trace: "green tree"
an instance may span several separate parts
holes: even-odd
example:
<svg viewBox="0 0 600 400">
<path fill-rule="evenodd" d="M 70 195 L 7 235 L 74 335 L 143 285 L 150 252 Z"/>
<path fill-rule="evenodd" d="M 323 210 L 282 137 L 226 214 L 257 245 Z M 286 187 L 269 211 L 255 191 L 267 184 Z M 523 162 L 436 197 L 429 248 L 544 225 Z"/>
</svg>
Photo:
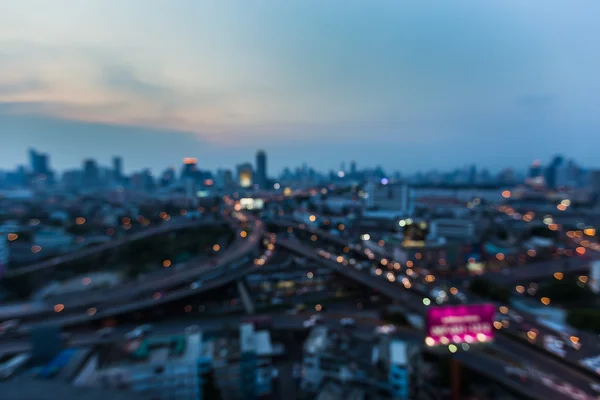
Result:
<svg viewBox="0 0 600 400">
<path fill-rule="evenodd" d="M 575 328 L 600 333 L 600 310 L 596 309 L 573 309 L 575 310 L 570 310 L 567 316 L 567 323 Z"/>
<path fill-rule="evenodd" d="M 204 376 L 205 381 L 202 389 L 203 393 L 202 398 L 204 399 L 217 400 L 222 400 L 222 395 L 220 391 L 215 382 L 214 372 L 212 370 Z"/>
<path fill-rule="evenodd" d="M 589 304 L 594 301 L 595 294 L 586 286 L 580 285 L 575 281 L 564 279 L 559 281 L 557 280 L 542 286 L 538 289 L 537 293 L 539 297 L 549 297 L 553 302 L 565 304 Z"/>
<path fill-rule="evenodd" d="M 407 320 L 405 315 L 400 313 L 394 312 L 382 312 L 381 316 L 381 320 L 394 325 L 404 326 L 408 326 L 409 324 L 408 320 Z"/>
<path fill-rule="evenodd" d="M 469 287 L 472 292 L 482 297 L 485 297 L 490 299 L 496 301 L 503 303 L 508 303 L 510 296 L 510 289 L 505 287 L 493 284 L 486 280 L 481 278 L 474 278 Z"/>
</svg>

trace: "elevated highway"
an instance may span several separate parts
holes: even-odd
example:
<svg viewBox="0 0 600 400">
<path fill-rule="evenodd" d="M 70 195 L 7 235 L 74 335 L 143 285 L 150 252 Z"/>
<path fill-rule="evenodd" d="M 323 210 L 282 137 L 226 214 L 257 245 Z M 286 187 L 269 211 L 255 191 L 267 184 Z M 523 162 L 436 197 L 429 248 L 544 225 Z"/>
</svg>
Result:
<svg viewBox="0 0 600 400">
<path fill-rule="evenodd" d="M 580 372 L 579 360 L 587 356 L 597 354 L 594 346 L 587 347 L 583 346 L 579 353 L 571 353 L 572 359 L 565 360 L 569 363 L 560 362 L 554 357 L 545 353 L 543 347 L 536 349 L 527 342 L 516 341 L 508 337 L 516 335 L 517 330 L 510 332 L 500 329 L 499 333 L 508 333 L 504 336 L 496 335 L 495 342 L 490 346 L 496 351 L 501 353 L 509 359 L 519 363 L 530 363 L 536 367 L 551 365 L 554 373 L 560 376 L 571 385 L 585 391 L 594 383 L 600 382 L 600 378 L 593 379 L 593 372 L 587 373 Z M 423 298 L 428 297 L 428 293 L 419 293 L 413 289 L 407 289 L 397 282 L 391 283 L 382 276 L 374 276 L 363 270 L 358 270 L 351 266 L 346 266 L 322 257 L 313 249 L 304 245 L 297 241 L 279 240 L 278 244 L 282 247 L 328 267 L 349 278 L 357 281 L 396 301 L 409 312 L 416 312 L 425 317 L 426 307 L 423 303 Z M 470 357 L 471 353 L 463 353 L 460 357 L 464 359 Z M 539 333 L 540 337 L 546 332 L 541 328 Z"/>
<path fill-rule="evenodd" d="M 168 275 L 142 282 L 128 282 L 106 290 L 85 292 L 79 296 L 60 303 L 64 308 L 59 314 L 54 309 L 55 304 L 40 305 L 40 303 L 34 303 L 28 308 L 26 304 L 19 307 L 6 307 L 4 313 L 0 307 L 0 319 L 26 319 L 30 320 L 44 318 L 54 321 L 62 320 L 68 314 L 87 315 L 88 309 L 103 310 L 99 315 L 106 317 L 112 312 L 120 313 L 120 310 L 135 310 L 135 307 L 146 307 L 151 304 L 159 304 L 167 297 L 171 299 L 183 297 L 191 292 L 179 291 L 173 292 L 167 296 L 161 293 L 181 285 L 189 285 L 194 280 L 208 275 L 217 278 L 230 271 L 232 265 L 236 267 L 253 261 L 259 254 L 260 241 L 264 234 L 262 222 L 255 219 L 252 233 L 244 239 L 238 235 L 236 241 L 219 256 L 198 265 L 188 265 L 186 269 L 181 271 L 165 271 Z M 158 291 L 162 299 L 145 302 L 139 298 L 152 299 L 152 295 Z M 218 284 L 225 284 L 224 280 Z"/>
<path fill-rule="evenodd" d="M 280 240 L 279 245 L 305 257 L 309 257 L 316 261 L 319 257 L 324 265 L 329 266 L 339 272 L 352 279 L 356 279 L 363 284 L 370 287 L 391 298 L 401 302 L 405 301 L 405 306 L 412 310 L 424 309 L 422 303 L 423 297 L 428 297 L 430 293 L 415 293 L 414 287 L 410 292 L 401 286 L 389 282 L 382 276 L 376 277 L 364 271 L 359 271 L 350 266 L 344 266 L 319 256 L 315 250 L 302 244 L 298 241 Z M 511 329 L 506 330 L 502 329 L 500 332 L 525 343 L 531 348 L 530 353 L 535 350 L 548 354 L 548 358 L 554 359 L 558 357 L 548 353 L 543 346 L 543 335 L 561 337 L 561 333 L 539 324 L 533 315 L 521 314 L 524 319 L 522 323 L 511 323 Z M 584 370 L 580 361 L 586 358 L 600 354 L 600 344 L 595 336 L 580 332 L 578 334 L 582 346 L 580 350 L 569 349 L 566 356 L 561 360 L 565 369 L 568 369 L 567 365 Z M 317 236 L 317 240 L 323 240 L 343 246 L 351 248 L 354 253 L 358 253 L 362 258 L 366 257 L 359 247 L 347 245 L 342 238 L 328 234 L 317 229 L 304 227 L 304 224 L 292 224 L 292 229 L 308 230 Z M 537 341 L 530 344 L 522 333 L 534 328 L 538 331 Z M 480 302 L 485 300 L 469 294 L 471 301 Z M 380 256 L 371 261 L 379 264 L 384 258 Z M 596 371 L 585 370 L 591 376 L 597 376 Z M 390 256 L 386 259 L 393 262 L 393 258 Z M 402 292 L 410 294 L 400 294 Z"/>
<path fill-rule="evenodd" d="M 521 281 L 529 280 L 533 281 L 550 277 L 556 272 L 562 272 L 566 274 L 574 273 L 579 273 L 584 274 L 589 272 L 591 263 L 596 260 L 600 260 L 600 255 L 595 255 L 589 258 L 584 258 L 576 256 L 566 259 L 539 262 L 526 264 L 508 268 L 504 271 L 488 271 L 483 276 L 487 279 L 495 283 L 502 284 L 509 284 Z M 265 223 L 283 228 L 291 228 L 317 235 L 317 240 L 328 242 L 341 247 L 348 247 L 353 254 L 361 258 L 366 258 L 365 249 L 359 244 L 349 244 L 347 240 L 307 224 L 296 222 L 298 221 L 275 219 L 268 219 Z M 392 255 L 382 249 L 379 251 L 373 251 L 378 254 L 383 258 L 392 259 Z"/>
<path fill-rule="evenodd" d="M 58 268 L 63 264 L 81 260 L 105 252 L 113 250 L 133 242 L 149 238 L 153 236 L 190 228 L 194 228 L 206 226 L 223 225 L 225 221 L 207 220 L 177 220 L 164 223 L 159 226 L 145 229 L 144 230 L 106 243 L 91 247 L 78 251 L 59 256 L 31 265 L 13 270 L 8 270 L 5 275 L 7 278 L 16 277 L 39 272 Z"/>
</svg>

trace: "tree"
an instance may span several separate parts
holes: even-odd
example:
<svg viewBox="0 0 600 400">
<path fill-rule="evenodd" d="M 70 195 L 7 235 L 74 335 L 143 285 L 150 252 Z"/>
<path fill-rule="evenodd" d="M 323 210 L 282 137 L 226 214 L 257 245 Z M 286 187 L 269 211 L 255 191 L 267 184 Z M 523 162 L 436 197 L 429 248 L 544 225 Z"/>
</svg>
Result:
<svg viewBox="0 0 600 400">
<path fill-rule="evenodd" d="M 381 319 L 391 324 L 402 326 L 409 326 L 409 323 L 405 315 L 400 313 L 394 312 L 383 312 L 381 315 Z"/>
<path fill-rule="evenodd" d="M 202 399 L 220 400 L 223 398 L 219 388 L 216 386 L 214 374 L 212 370 L 207 374 L 206 374 L 204 378 L 205 382 L 202 388 L 203 392 Z"/>
<path fill-rule="evenodd" d="M 480 278 L 474 278 L 470 285 L 469 289 L 474 293 L 480 296 L 489 298 L 489 299 L 503 303 L 508 303 L 510 296 L 510 289 L 497 285 L 490 283 L 490 282 Z"/>
<path fill-rule="evenodd" d="M 567 323 L 577 329 L 592 331 L 600 334 L 600 310 L 596 309 L 573 309 L 575 310 L 570 310 L 567 316 Z"/>
<path fill-rule="evenodd" d="M 559 281 L 557 280 L 542 286 L 538 289 L 537 294 L 540 297 L 549 297 L 553 302 L 567 304 L 589 304 L 594 301 L 595 294 L 586 286 L 580 286 L 575 281 L 564 279 Z"/>
</svg>

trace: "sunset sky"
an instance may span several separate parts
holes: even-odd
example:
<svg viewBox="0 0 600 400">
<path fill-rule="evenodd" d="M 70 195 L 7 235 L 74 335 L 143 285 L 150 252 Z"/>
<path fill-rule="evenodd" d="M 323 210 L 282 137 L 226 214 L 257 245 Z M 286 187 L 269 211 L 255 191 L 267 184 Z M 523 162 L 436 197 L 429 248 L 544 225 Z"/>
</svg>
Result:
<svg viewBox="0 0 600 400">
<path fill-rule="evenodd" d="M 106 164 L 114 153 L 124 156 L 127 171 L 148 167 L 158 171 L 188 156 L 198 157 L 201 168 L 229 167 L 252 158 L 259 147 L 268 151 L 270 172 L 307 162 L 319 169 L 337 168 L 342 161 L 357 160 L 359 167 L 377 165 L 406 172 L 434 168 L 447 169 L 475 163 L 495 169 L 505 166 L 524 168 L 536 157 L 545 161 L 559 152 L 589 167 L 600 167 L 600 46 L 599 2 L 550 0 L 467 1 L 241 0 L 237 1 L 163 0 L 0 0 L 0 169 L 26 162 L 28 146 L 51 154 L 53 168 L 61 169 L 80 166 L 82 158 L 93 157 Z"/>
</svg>

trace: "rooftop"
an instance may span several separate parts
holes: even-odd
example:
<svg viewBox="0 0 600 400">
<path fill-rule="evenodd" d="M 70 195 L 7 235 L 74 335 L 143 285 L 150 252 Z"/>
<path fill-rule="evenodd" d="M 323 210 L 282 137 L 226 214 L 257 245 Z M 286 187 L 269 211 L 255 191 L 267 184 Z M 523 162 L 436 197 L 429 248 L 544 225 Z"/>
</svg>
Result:
<svg viewBox="0 0 600 400">
<path fill-rule="evenodd" d="M 142 400 L 144 397 L 128 391 L 113 390 L 96 388 L 82 387 L 76 387 L 59 380 L 45 380 L 26 377 L 19 377 L 5 382 L 0 382 L 0 392 L 3 400 L 53 400 L 57 399 L 66 400 L 104 400 L 108 399 L 115 400 Z"/>
</svg>

